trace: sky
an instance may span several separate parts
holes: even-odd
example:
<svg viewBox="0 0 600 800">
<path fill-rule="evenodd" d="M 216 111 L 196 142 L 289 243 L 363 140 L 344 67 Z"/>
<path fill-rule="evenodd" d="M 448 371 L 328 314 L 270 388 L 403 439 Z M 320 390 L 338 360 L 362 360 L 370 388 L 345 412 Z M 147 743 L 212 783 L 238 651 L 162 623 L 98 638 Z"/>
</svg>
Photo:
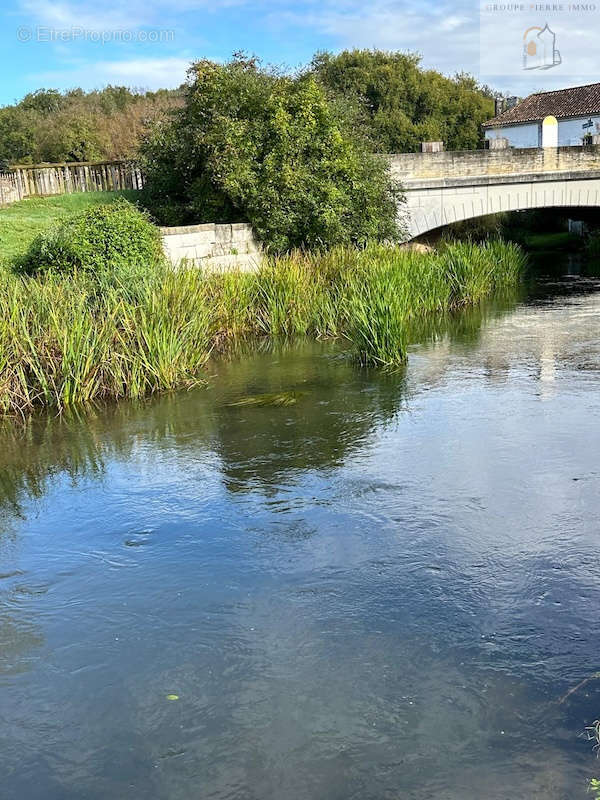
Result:
<svg viewBox="0 0 600 800">
<path fill-rule="evenodd" d="M 148 89 L 178 86 L 184 79 L 188 63 L 201 57 L 224 61 L 239 49 L 259 56 L 264 62 L 284 65 L 292 69 L 308 63 L 315 51 L 361 47 L 420 52 L 424 65 L 449 74 L 466 70 L 501 92 L 522 95 L 534 91 L 592 82 L 596 73 L 594 26 L 589 18 L 571 17 L 570 45 L 581 55 L 581 63 L 567 75 L 565 64 L 552 69 L 523 71 L 520 59 L 521 38 L 525 17 L 509 20 L 517 32 L 505 37 L 509 55 L 491 62 L 486 58 L 510 25 L 500 16 L 487 16 L 479 34 L 482 6 L 472 0 L 429 0 L 226 0 L 17 0 L 0 0 L 0 26 L 4 69 L 0 70 L 0 105 L 10 104 L 36 88 L 100 88 L 110 83 Z M 541 27 L 548 13 L 531 4 L 529 8 Z M 498 74 L 481 73 L 480 67 L 502 71 Z M 590 50 L 581 44 L 589 36 Z"/>
</svg>

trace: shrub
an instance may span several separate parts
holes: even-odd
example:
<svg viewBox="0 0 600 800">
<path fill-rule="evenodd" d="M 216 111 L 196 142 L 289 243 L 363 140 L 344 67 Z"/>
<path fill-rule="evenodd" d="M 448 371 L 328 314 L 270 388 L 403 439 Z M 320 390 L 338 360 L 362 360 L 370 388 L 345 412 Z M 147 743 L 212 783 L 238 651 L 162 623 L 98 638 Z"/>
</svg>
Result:
<svg viewBox="0 0 600 800">
<path fill-rule="evenodd" d="M 364 107 L 370 131 L 382 153 L 418 151 L 421 141 L 443 140 L 448 150 L 472 149 L 481 146 L 482 134 L 481 124 L 494 115 L 493 93 L 489 88 L 478 84 L 474 78 L 463 73 L 450 78 L 432 70 L 425 70 L 420 66 L 421 58 L 418 54 L 375 50 L 352 50 L 333 54 L 321 51 L 312 60 L 312 70 L 322 84 L 342 96 L 346 102 L 358 101 Z"/>
<path fill-rule="evenodd" d="M 390 179 L 388 162 L 371 152 L 371 146 L 347 112 L 328 98 L 325 88 L 311 75 L 290 78 L 262 68 L 256 60 L 239 57 L 224 66 L 205 60 L 192 65 L 184 107 L 172 120 L 159 123 L 142 148 L 142 161 L 146 177 L 146 200 L 159 219 L 174 222 L 174 208 L 179 210 L 178 221 L 200 222 L 247 219 L 269 251 L 281 253 L 295 247 L 319 247 L 398 238 L 397 207 L 399 192 Z"/>
<path fill-rule="evenodd" d="M 124 199 L 120 199 L 115 202 L 90 208 L 71 217 L 60 224 L 38 235 L 31 245 L 20 266 L 27 272 L 51 271 L 64 272 L 82 271 L 97 275 L 109 272 L 138 270 L 156 265 L 163 258 L 159 231 L 146 214 Z"/>
</svg>

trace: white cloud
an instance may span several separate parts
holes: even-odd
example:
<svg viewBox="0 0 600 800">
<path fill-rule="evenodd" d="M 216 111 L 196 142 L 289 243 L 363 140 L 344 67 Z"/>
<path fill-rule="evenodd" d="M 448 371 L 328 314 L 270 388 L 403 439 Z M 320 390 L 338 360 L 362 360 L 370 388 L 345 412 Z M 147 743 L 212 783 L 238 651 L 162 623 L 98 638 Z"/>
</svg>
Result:
<svg viewBox="0 0 600 800">
<path fill-rule="evenodd" d="M 77 28 L 93 31 L 137 30 L 141 28 L 174 29 L 178 50 L 169 49 L 171 58 L 138 58 L 139 50 L 125 48 L 121 60 L 82 63 L 76 68 L 66 60 L 67 52 L 54 43 L 55 73 L 47 73 L 46 80 L 56 83 L 96 85 L 108 82 L 138 83 L 147 86 L 174 85 L 184 77 L 186 60 L 180 54 L 190 46 L 197 57 L 208 49 L 214 56 L 214 41 L 207 32 L 220 24 L 220 12 L 232 6 L 245 6 L 237 12 L 241 24 L 245 18 L 265 27 L 268 34 L 285 42 L 287 34 L 301 32 L 304 38 L 314 39 L 314 50 L 326 47 L 336 50 L 357 47 L 373 47 L 422 53 L 424 66 L 438 69 L 447 74 L 463 71 L 478 75 L 480 67 L 479 8 L 469 0 L 439 0 L 425 5 L 418 0 L 235 0 L 130 0 L 126 3 L 108 0 L 19 0 L 21 9 L 30 16 L 30 23 L 62 29 Z M 484 80 L 500 90 L 526 95 L 540 82 L 546 88 L 586 82 L 576 77 L 597 70 L 592 57 L 594 26 L 586 30 L 572 31 L 570 41 L 577 52 L 570 53 L 564 35 L 560 45 L 565 64 L 560 77 L 553 69 L 543 76 L 515 74 L 511 76 L 502 68 L 488 69 Z M 294 53 L 286 51 L 279 61 L 295 61 Z M 158 52 L 150 44 L 143 56 Z M 494 48 L 498 49 L 498 32 L 494 31 Z M 260 54 L 261 43 L 259 39 L 254 49 Z M 573 19 L 573 27 L 582 23 Z"/>
<path fill-rule="evenodd" d="M 24 0 L 21 4 L 21 8 L 30 18 L 31 24 L 39 26 L 45 26 L 62 30 L 68 30 L 72 28 L 79 28 L 98 31 L 103 30 L 117 30 L 138 27 L 151 21 L 149 13 L 151 9 L 150 3 L 143 7 L 139 7 L 134 3 L 108 5 L 110 4 L 54 2 L 50 0 Z"/>
<path fill-rule="evenodd" d="M 273 27 L 301 26 L 313 29 L 334 39 L 340 47 L 375 47 L 423 53 L 425 64 L 452 73 L 463 69 L 474 70 L 478 60 L 478 27 L 472 7 L 460 3 L 448 4 L 442 3 L 435 6 L 414 3 L 409 0 L 398 2 L 391 0 L 377 0 L 371 3 L 362 3 L 357 0 L 348 0 L 343 5 L 335 0 L 325 0 L 317 5 L 308 2 L 292 11 L 271 12 L 268 16 L 269 24 Z"/>
<path fill-rule="evenodd" d="M 37 73 L 28 77 L 39 85 L 52 85 L 61 88 L 70 88 L 74 86 L 80 86 L 85 89 L 99 88 L 108 84 L 124 85 L 146 89 L 171 88 L 178 86 L 185 80 L 186 72 L 191 60 L 187 58 L 177 57 L 165 58 L 141 58 L 126 60 L 87 62 L 73 63 L 72 67 L 68 69 Z"/>
</svg>

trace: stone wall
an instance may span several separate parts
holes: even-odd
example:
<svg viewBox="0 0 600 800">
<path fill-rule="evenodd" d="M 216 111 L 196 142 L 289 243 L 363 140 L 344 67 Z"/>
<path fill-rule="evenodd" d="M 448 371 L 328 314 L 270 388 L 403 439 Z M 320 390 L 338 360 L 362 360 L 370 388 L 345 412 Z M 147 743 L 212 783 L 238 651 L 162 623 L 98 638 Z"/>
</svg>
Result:
<svg viewBox="0 0 600 800">
<path fill-rule="evenodd" d="M 570 172 L 600 169 L 600 145 L 575 147 L 508 149 L 494 150 L 450 151 L 445 152 L 394 154 L 388 156 L 393 177 L 403 182 L 431 178 L 465 178 L 469 176 L 484 176 L 527 173 L 532 174 L 553 171 Z"/>
<path fill-rule="evenodd" d="M 161 228 L 164 250 L 171 264 L 177 269 L 183 262 L 211 270 L 237 269 L 247 271 L 257 269 L 261 259 L 261 250 L 253 235 L 250 223 L 217 224 L 211 223 L 196 225 Z"/>
</svg>

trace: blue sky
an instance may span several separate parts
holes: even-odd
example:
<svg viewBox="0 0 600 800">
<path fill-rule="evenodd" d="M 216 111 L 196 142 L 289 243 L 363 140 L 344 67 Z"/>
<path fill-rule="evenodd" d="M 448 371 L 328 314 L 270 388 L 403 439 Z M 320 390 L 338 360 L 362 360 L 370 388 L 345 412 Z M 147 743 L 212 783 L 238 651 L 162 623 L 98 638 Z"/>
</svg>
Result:
<svg viewBox="0 0 600 800">
<path fill-rule="evenodd" d="M 39 87 L 71 88 L 77 86 L 89 89 L 112 83 L 151 89 L 177 85 L 184 79 L 187 63 L 202 56 L 223 61 L 237 49 L 255 53 L 266 61 L 295 67 L 306 63 L 317 49 L 339 50 L 351 47 L 377 47 L 421 52 L 425 65 L 450 73 L 463 70 L 479 76 L 479 4 L 462 0 L 423 3 L 419 0 L 215 0 L 136 0 L 121 2 L 93 0 L 0 0 L 3 66 L 0 76 L 0 104 L 10 103 Z M 500 90 L 518 93 L 593 80 L 562 77 L 548 72 L 543 75 L 482 76 Z"/>
</svg>

